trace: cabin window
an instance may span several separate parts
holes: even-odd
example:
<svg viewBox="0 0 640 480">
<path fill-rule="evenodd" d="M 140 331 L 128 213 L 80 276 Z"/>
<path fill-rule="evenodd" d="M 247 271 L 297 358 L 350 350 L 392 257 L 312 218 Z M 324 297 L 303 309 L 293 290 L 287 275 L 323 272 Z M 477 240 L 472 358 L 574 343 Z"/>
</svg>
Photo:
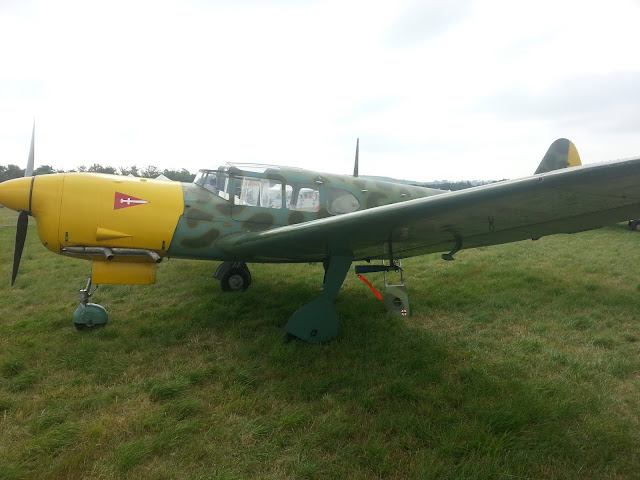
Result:
<svg viewBox="0 0 640 480">
<path fill-rule="evenodd" d="M 355 212 L 360 208 L 360 203 L 356 196 L 344 189 L 332 187 L 328 189 L 328 212 L 334 215 Z"/>
<path fill-rule="evenodd" d="M 235 205 L 255 206 L 266 208 L 282 208 L 282 183 L 276 180 L 241 177 L 236 177 L 236 188 L 234 202 Z"/>
<path fill-rule="evenodd" d="M 268 179 L 261 179 L 261 206 L 268 208 L 282 208 L 282 182 Z"/>
<path fill-rule="evenodd" d="M 291 185 L 287 184 L 285 189 L 286 193 L 286 200 L 287 208 L 291 210 L 313 212 L 318 211 L 320 206 L 320 197 L 318 188 L 314 186 L 300 185 Z"/>
<path fill-rule="evenodd" d="M 229 188 L 229 175 L 218 172 L 204 172 L 200 171 L 194 181 L 194 182 L 215 194 L 225 199 L 229 200 L 228 186 Z"/>
</svg>

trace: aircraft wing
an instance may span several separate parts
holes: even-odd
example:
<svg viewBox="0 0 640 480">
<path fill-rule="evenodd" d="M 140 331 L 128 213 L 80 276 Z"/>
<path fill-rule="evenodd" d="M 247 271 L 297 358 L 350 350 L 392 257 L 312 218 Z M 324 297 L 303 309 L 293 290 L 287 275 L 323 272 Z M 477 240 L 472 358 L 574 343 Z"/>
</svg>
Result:
<svg viewBox="0 0 640 480">
<path fill-rule="evenodd" d="M 550 234 L 580 232 L 640 216 L 640 158 L 626 160 L 569 168 L 518 179 L 402 202 L 261 232 L 238 233 L 221 239 L 218 244 L 236 259 L 251 262 L 291 262 L 320 261 L 331 255 L 352 254 L 355 260 L 388 258 L 388 245 L 391 240 L 395 259 L 436 252 L 448 252 L 458 245 L 464 249 L 538 238 Z"/>
</svg>

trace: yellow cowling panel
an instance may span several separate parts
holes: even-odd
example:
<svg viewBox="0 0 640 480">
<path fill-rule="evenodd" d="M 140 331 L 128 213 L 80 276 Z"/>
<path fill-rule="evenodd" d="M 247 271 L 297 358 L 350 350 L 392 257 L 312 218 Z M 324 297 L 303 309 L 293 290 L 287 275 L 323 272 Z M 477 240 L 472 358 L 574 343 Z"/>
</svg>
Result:
<svg viewBox="0 0 640 480">
<path fill-rule="evenodd" d="M 37 221 L 38 234 L 44 246 L 56 253 L 60 253 L 60 246 L 58 242 L 58 229 L 61 201 L 65 174 L 53 174 L 49 175 L 37 176 L 34 178 L 31 212 Z"/>
<path fill-rule="evenodd" d="M 97 284 L 155 284 L 156 264 L 151 262 L 141 263 L 122 262 L 98 261 L 92 261 L 92 283 Z"/>
<path fill-rule="evenodd" d="M 97 227 L 96 234 L 96 238 L 98 242 L 103 241 L 131 237 L 131 235 L 120 232 L 115 231 L 101 227 Z"/>
<path fill-rule="evenodd" d="M 164 255 L 168 249 L 179 218 L 185 209 L 181 183 L 112 175 L 77 173 L 65 175 L 58 234 L 58 239 L 61 246 L 81 245 L 149 249 Z"/>
<path fill-rule="evenodd" d="M 0 183 L 0 204 L 16 211 L 22 210 L 29 211 L 29 201 L 32 177 L 24 177 L 5 181 Z"/>
</svg>

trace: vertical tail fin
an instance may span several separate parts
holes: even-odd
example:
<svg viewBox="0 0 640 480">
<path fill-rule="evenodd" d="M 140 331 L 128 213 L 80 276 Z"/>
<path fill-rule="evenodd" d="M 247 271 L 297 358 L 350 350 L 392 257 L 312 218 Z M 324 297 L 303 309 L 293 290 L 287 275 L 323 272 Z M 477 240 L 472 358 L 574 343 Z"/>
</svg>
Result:
<svg viewBox="0 0 640 480">
<path fill-rule="evenodd" d="M 574 144 L 569 140 L 565 138 L 561 138 L 554 141 L 549 148 L 534 174 L 544 173 L 559 169 L 581 165 L 581 161 L 577 150 Z"/>
</svg>

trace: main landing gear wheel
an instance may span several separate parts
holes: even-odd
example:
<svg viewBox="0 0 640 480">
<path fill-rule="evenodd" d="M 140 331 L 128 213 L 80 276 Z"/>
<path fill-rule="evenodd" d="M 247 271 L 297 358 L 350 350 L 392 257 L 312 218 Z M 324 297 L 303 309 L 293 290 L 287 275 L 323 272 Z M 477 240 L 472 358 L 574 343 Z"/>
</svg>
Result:
<svg viewBox="0 0 640 480">
<path fill-rule="evenodd" d="M 74 327 L 79 331 L 89 330 L 103 326 L 107 324 L 103 320 L 107 314 L 103 307 L 96 305 L 99 309 L 94 311 L 91 316 L 94 318 L 98 318 L 103 321 L 101 323 L 95 322 L 92 320 L 85 323 L 74 323 Z M 86 307 L 83 312 L 87 312 Z M 90 306 L 87 307 L 91 308 Z M 86 320 L 86 314 L 85 317 Z"/>
<path fill-rule="evenodd" d="M 240 268 L 232 268 L 226 272 L 223 276 L 221 280 L 221 287 L 223 291 L 243 291 L 247 289 L 250 283 L 249 278 L 246 272 Z"/>
<path fill-rule="evenodd" d="M 217 269 L 213 277 L 220 281 L 221 289 L 224 291 L 244 291 L 252 284 L 251 274 L 245 262 L 223 262 Z"/>
<path fill-rule="evenodd" d="M 91 286 L 91 276 L 90 274 L 86 288 L 79 291 L 79 305 L 72 318 L 75 328 L 80 331 L 106 325 L 108 321 L 108 315 L 106 311 L 102 306 L 93 303 L 89 303 L 89 299 L 95 292 L 90 292 Z"/>
</svg>

